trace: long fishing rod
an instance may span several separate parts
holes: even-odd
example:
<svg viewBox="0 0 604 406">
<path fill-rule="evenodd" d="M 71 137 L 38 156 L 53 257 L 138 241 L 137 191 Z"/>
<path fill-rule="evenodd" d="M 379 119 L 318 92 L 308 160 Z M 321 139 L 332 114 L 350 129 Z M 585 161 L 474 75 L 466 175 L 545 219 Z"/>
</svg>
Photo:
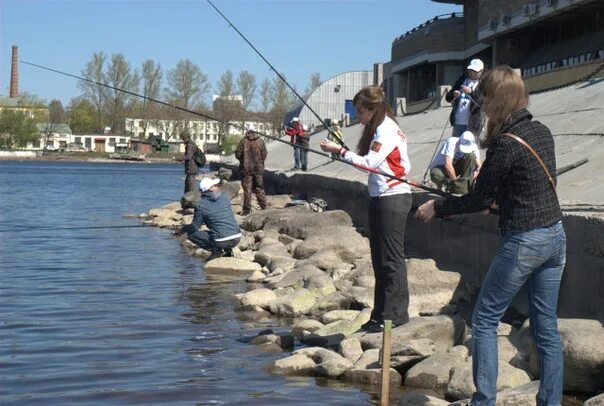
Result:
<svg viewBox="0 0 604 406">
<path fill-rule="evenodd" d="M 253 132 L 266 138 L 281 142 L 290 146 L 294 146 L 308 151 L 355 167 L 360 169 L 390 178 L 420 189 L 442 196 L 448 195 L 439 189 L 430 187 L 399 177 L 378 170 L 364 165 L 349 162 L 339 157 L 334 157 L 330 154 L 319 151 L 283 140 L 280 138 L 256 131 Z M 149 97 L 100 82 L 89 79 L 76 75 L 54 69 L 25 61 L 19 61 L 21 63 L 42 69 L 97 85 L 103 87 L 118 91 L 137 97 L 176 109 L 185 112 L 212 120 L 224 124 L 228 123 L 206 114 L 202 113 Z M 238 127 L 244 131 L 247 131 L 244 125 L 232 125 Z"/>
<path fill-rule="evenodd" d="M 294 88 L 289 84 L 283 75 L 274 68 L 274 67 L 263 55 L 241 32 L 213 3 L 211 0 L 206 0 L 216 11 L 237 33 L 260 57 L 270 68 L 283 82 L 302 102 L 320 122 L 340 145 L 344 148 L 349 149 L 343 141 L 337 135 L 330 126 L 327 126 L 325 122 Z"/>
<path fill-rule="evenodd" d="M 31 231 L 47 231 L 70 230 L 86 230 L 109 229 L 114 229 L 137 228 L 143 228 L 148 226 L 138 224 L 140 225 L 126 225 L 104 226 L 90 226 L 68 227 L 35 227 L 17 226 L 17 228 L 10 230 L 0 230 L 0 233 L 7 233 Z"/>
</svg>

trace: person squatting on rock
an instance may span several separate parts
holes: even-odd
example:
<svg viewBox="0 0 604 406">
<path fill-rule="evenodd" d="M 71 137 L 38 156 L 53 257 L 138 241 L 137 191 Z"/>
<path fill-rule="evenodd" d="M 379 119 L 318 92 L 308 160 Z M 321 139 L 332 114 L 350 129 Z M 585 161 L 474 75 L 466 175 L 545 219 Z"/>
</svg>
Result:
<svg viewBox="0 0 604 406">
<path fill-rule="evenodd" d="M 479 172 L 481 165 L 480 152 L 475 140 L 474 136 L 471 131 L 466 131 L 459 137 L 450 137 L 442 146 L 440 150 L 435 156 L 430 165 L 430 175 L 431 179 L 439 188 L 444 186 L 448 192 L 458 194 L 466 194 L 471 188 L 475 179 Z"/>
<path fill-rule="evenodd" d="M 181 139 L 185 142 L 185 153 L 183 157 L 183 161 L 186 175 L 185 180 L 185 184 L 184 191 L 185 195 L 188 191 L 195 190 L 195 178 L 198 172 L 198 168 L 194 158 L 196 152 L 199 147 L 193 142 L 189 133 L 184 131 L 181 135 Z"/>
<path fill-rule="evenodd" d="M 472 342 L 473 378 L 476 389 L 471 404 L 477 406 L 496 404 L 498 364 L 497 345 L 497 325 L 516 294 L 528 280 L 531 331 L 538 350 L 540 363 L 540 384 L 536 399 L 536 405 L 561 405 L 563 384 L 563 360 L 561 342 L 557 322 L 557 306 L 560 284 L 566 259 L 566 239 L 560 207 L 554 187 L 556 168 L 554 140 L 549 129 L 539 122 L 532 120 L 532 116 L 526 109 L 529 99 L 527 90 L 521 77 L 508 66 L 500 66 L 486 72 L 479 85 L 483 95 L 483 109 L 488 119 L 486 134 L 483 146 L 488 148 L 481 170 L 470 193 L 462 197 L 450 196 L 428 201 L 419 207 L 416 216 L 427 222 L 434 217 L 444 218 L 456 214 L 484 211 L 494 202 L 498 203 L 500 212 L 499 225 L 503 238 L 483 282 L 472 317 Z M 547 171 L 542 167 L 537 158 L 524 144 L 506 134 L 512 133 L 532 147 L 545 164 Z"/>
<path fill-rule="evenodd" d="M 178 234 L 187 233 L 188 239 L 201 248 L 212 252 L 212 257 L 225 256 L 232 256 L 232 249 L 239 243 L 241 236 L 241 231 L 236 221 L 231 208 L 231 202 L 227 193 L 222 193 L 218 185 L 221 180 L 204 177 L 200 182 L 199 187 L 201 196 L 195 208 L 192 223 L 183 227 L 183 228 Z M 201 225 L 207 225 L 208 231 L 201 230 Z"/>
<path fill-rule="evenodd" d="M 240 170 L 242 177 L 242 186 L 244 193 L 243 208 L 242 215 L 248 215 L 251 211 L 252 187 L 257 198 L 259 206 L 263 210 L 267 207 L 266 194 L 265 196 L 263 177 L 264 167 L 264 163 L 267 156 L 267 150 L 264 141 L 260 138 L 258 134 L 251 130 L 247 130 L 244 137 L 238 145 L 235 154 L 240 163 Z"/>
<path fill-rule="evenodd" d="M 307 171 L 307 158 L 308 150 L 299 147 L 308 147 L 309 144 L 308 135 L 304 127 L 297 117 L 294 117 L 286 128 L 286 134 L 290 136 L 290 142 L 294 145 L 293 149 L 294 159 L 294 166 L 292 170 L 302 169 L 303 171 Z"/>
<path fill-rule="evenodd" d="M 410 210 L 412 201 L 410 188 L 407 183 L 371 172 L 368 177 L 368 191 L 371 198 L 369 205 L 369 236 L 372 263 L 375 276 L 374 304 L 370 320 L 362 326 L 362 330 L 374 332 L 382 330 L 384 320 L 391 320 L 395 326 L 408 322 L 409 293 L 404 252 L 404 238 L 407 216 Z M 380 86 L 367 86 L 357 93 L 353 100 L 359 119 L 364 126 L 363 133 L 357 146 L 358 153 L 354 153 L 328 140 L 322 140 L 321 147 L 325 152 L 337 152 L 341 158 L 349 162 L 369 167 L 402 178 L 407 176 L 411 167 L 407 152 L 406 136 L 399 128 L 383 91 Z"/>
<path fill-rule="evenodd" d="M 483 120 L 481 109 L 481 96 L 477 85 L 484 69 L 484 63 L 479 59 L 473 59 L 467 67 L 466 73 L 460 76 L 449 92 L 444 96 L 447 102 L 453 102 L 449 120 L 453 127 L 452 136 L 459 137 L 464 132 L 468 130 L 472 132 L 478 138 L 482 130 Z"/>
</svg>

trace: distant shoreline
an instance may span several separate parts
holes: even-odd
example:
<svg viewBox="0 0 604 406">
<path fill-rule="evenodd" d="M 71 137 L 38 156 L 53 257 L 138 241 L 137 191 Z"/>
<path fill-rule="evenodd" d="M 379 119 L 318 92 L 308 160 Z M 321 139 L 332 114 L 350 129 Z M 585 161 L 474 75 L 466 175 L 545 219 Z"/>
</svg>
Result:
<svg viewBox="0 0 604 406">
<path fill-rule="evenodd" d="M 79 162 L 102 163 L 130 163 L 143 164 L 154 163 L 175 164 L 182 165 L 182 163 L 169 158 L 147 158 L 143 161 L 128 160 L 122 159 L 115 159 L 100 157 L 88 157 L 66 156 L 58 156 L 46 155 L 48 156 L 32 157 L 0 157 L 0 161 L 56 161 Z"/>
</svg>

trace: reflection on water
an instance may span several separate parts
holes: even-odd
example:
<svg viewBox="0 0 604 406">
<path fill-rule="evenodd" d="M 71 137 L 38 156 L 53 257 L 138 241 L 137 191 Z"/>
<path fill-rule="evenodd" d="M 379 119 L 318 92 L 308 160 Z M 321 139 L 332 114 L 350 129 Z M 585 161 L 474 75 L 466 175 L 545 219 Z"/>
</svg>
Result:
<svg viewBox="0 0 604 406">
<path fill-rule="evenodd" d="M 233 295 L 247 289 L 242 282 L 227 283 L 205 279 L 200 259 L 187 256 L 166 230 L 138 226 L 138 221 L 121 217 L 127 213 L 140 213 L 178 199 L 182 188 L 182 167 L 178 165 L 97 164 L 65 162 L 0 162 L 0 326 L 0 404 L 158 404 L 235 405 L 330 404 L 337 405 L 370 404 L 370 395 L 357 389 L 308 378 L 284 378 L 267 373 L 272 360 L 283 357 L 284 353 L 265 353 L 261 348 L 242 343 L 243 339 L 271 326 L 279 331 L 279 321 L 249 321 L 233 310 L 235 305 Z"/>
</svg>

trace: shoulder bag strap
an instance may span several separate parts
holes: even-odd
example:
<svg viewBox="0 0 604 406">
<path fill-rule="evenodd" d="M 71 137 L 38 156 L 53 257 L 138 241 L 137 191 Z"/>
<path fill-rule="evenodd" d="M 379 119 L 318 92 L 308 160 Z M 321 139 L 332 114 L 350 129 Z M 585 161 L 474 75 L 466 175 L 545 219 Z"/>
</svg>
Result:
<svg viewBox="0 0 604 406">
<path fill-rule="evenodd" d="M 502 135 L 506 136 L 510 138 L 514 139 L 528 149 L 537 160 L 545 172 L 549 182 L 553 189 L 556 193 L 556 186 L 550 173 L 543 161 L 533 148 L 525 141 L 519 137 L 514 134 L 510 133 L 503 133 Z"/>
</svg>

